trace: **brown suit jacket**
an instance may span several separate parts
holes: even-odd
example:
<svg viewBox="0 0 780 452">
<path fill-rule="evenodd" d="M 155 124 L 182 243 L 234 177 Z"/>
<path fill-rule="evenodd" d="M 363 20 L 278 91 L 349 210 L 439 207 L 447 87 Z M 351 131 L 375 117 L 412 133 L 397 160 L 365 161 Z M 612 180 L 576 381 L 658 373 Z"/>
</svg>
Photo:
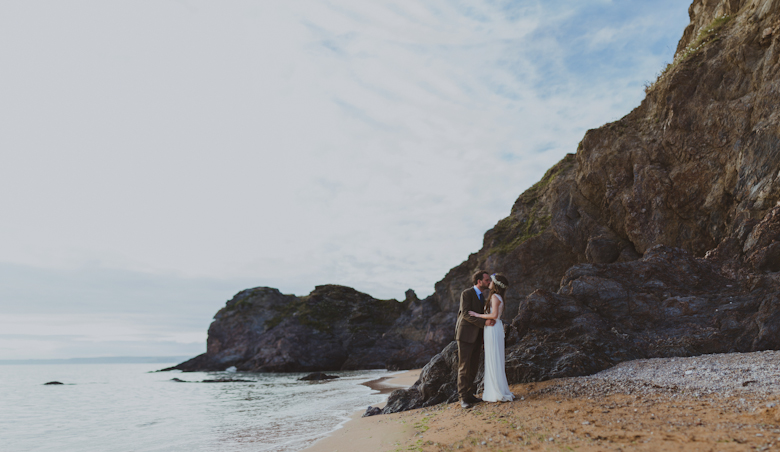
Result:
<svg viewBox="0 0 780 452">
<path fill-rule="evenodd" d="M 479 299 L 476 292 L 472 286 L 461 292 L 459 310 L 456 325 L 456 340 L 471 343 L 473 343 L 482 338 L 481 330 L 485 327 L 486 320 L 468 315 L 469 310 L 479 313 L 484 313 L 484 304 Z"/>
</svg>

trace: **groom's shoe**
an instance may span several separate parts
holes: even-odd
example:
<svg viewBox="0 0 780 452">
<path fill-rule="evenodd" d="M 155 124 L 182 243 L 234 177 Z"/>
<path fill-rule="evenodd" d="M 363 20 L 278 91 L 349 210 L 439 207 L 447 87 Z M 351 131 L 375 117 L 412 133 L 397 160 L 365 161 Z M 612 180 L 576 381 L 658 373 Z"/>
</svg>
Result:
<svg viewBox="0 0 780 452">
<path fill-rule="evenodd" d="M 473 405 L 470 403 L 464 400 L 461 400 L 461 406 L 462 408 L 467 409 L 472 408 Z"/>
</svg>

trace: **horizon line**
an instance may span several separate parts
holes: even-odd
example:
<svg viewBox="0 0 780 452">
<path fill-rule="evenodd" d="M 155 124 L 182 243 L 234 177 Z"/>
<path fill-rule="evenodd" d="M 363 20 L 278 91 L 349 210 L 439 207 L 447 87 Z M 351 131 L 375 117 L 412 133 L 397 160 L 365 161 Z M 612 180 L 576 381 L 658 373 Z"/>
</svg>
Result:
<svg viewBox="0 0 780 452">
<path fill-rule="evenodd" d="M 0 365 L 29 364 L 106 364 L 113 363 L 117 364 L 150 363 L 157 363 L 182 362 L 193 357 L 189 355 L 168 355 L 164 356 L 114 356 L 92 357 L 68 358 L 30 359 L 0 359 Z"/>
</svg>

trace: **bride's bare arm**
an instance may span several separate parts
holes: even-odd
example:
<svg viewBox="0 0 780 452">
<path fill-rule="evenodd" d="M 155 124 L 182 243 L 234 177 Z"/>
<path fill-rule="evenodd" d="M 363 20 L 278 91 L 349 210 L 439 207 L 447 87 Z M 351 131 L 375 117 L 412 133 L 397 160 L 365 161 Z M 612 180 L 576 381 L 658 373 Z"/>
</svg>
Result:
<svg viewBox="0 0 780 452">
<path fill-rule="evenodd" d="M 475 316 L 483 319 L 494 320 L 498 318 L 498 314 L 499 306 L 500 302 L 496 296 L 491 297 L 491 309 L 489 314 L 479 314 L 473 311 L 469 311 L 469 315 Z"/>
</svg>

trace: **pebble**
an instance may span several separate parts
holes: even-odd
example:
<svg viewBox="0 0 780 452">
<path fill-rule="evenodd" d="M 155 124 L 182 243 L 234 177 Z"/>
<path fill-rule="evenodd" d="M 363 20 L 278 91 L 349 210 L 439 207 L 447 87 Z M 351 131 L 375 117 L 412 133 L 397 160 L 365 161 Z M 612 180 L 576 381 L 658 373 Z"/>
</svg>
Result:
<svg viewBox="0 0 780 452">
<path fill-rule="evenodd" d="M 569 384 L 552 386 L 537 391 L 541 393 L 547 393 L 571 397 L 601 397 L 613 394 L 645 395 L 660 394 L 686 395 L 696 397 L 711 396 L 780 395 L 780 351 L 761 351 L 763 352 L 715 354 L 692 357 L 658 358 L 637 360 L 622 363 L 594 375 L 570 378 Z M 775 407 L 775 403 L 768 402 L 767 408 Z M 685 377 L 694 373 L 695 368 L 696 378 Z"/>
</svg>

